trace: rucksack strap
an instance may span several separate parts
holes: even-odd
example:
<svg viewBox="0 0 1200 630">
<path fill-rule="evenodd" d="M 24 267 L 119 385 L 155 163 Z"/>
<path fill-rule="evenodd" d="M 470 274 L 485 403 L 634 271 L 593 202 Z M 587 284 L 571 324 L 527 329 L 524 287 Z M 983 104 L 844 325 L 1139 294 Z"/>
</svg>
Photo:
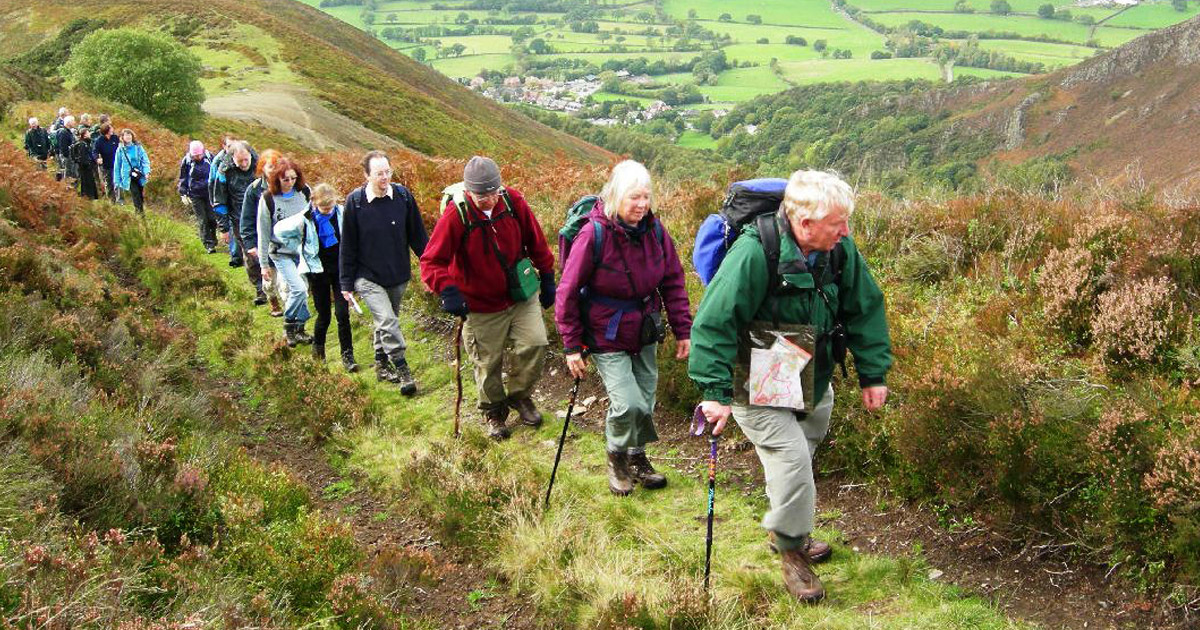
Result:
<svg viewBox="0 0 1200 630">
<path fill-rule="evenodd" d="M 755 219 L 761 242 L 766 257 L 769 282 L 768 287 L 768 295 L 773 295 L 781 284 L 778 271 L 781 244 L 776 214 L 772 213 L 760 215 Z"/>
</svg>

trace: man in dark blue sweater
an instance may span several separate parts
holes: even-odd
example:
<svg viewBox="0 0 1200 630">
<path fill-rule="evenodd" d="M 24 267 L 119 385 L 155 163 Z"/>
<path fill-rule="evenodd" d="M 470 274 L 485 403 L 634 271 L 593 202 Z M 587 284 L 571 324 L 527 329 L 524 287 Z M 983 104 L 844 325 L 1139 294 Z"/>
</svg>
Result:
<svg viewBox="0 0 1200 630">
<path fill-rule="evenodd" d="M 416 385 L 405 359 L 406 344 L 399 326 L 398 314 L 402 298 L 411 276 L 410 250 L 419 257 L 426 247 L 428 236 L 415 200 L 405 187 L 391 182 L 392 170 L 388 157 L 380 150 L 365 154 L 362 164 L 367 183 L 348 194 L 345 205 L 339 261 L 340 285 L 348 302 L 356 291 L 371 311 L 375 326 L 374 339 L 377 378 L 399 384 L 402 394 L 410 396 L 416 393 Z"/>
</svg>

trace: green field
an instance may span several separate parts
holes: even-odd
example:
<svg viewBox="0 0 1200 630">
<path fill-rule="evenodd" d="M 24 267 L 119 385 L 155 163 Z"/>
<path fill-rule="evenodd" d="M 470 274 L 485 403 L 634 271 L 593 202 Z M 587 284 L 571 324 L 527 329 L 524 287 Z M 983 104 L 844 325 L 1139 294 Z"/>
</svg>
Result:
<svg viewBox="0 0 1200 630">
<path fill-rule="evenodd" d="M 956 0 L 849 0 L 850 10 L 840 11 L 827 0 L 769 0 L 735 5 L 727 0 L 668 0 L 628 4 L 587 3 L 585 14 L 524 11 L 532 6 L 525 2 L 519 10 L 461 10 L 462 4 L 437 3 L 429 0 L 395 0 L 377 3 L 371 25 L 366 24 L 362 5 L 321 9 L 358 27 L 378 33 L 385 29 L 440 28 L 443 35 L 410 42 L 384 38 L 385 43 L 408 55 L 424 54 L 425 62 L 451 78 L 475 77 L 485 70 L 518 75 L 546 73 L 522 71 L 521 58 L 540 63 L 567 59 L 587 62 L 595 75 L 606 62 L 624 67 L 640 58 L 673 64 L 686 63 L 717 47 L 724 51 L 728 67 L 698 88 L 708 102 L 688 109 L 726 107 L 796 85 L 824 82 L 921 78 L 937 82 L 943 74 L 930 58 L 871 59 L 871 54 L 888 51 L 888 37 L 866 25 L 871 22 L 895 29 L 916 20 L 950 31 L 978 34 L 981 49 L 1000 53 L 1018 62 L 1041 63 L 1048 71 L 1066 67 L 1145 34 L 1200 14 L 1200 3 L 1190 3 L 1187 12 L 1178 12 L 1167 2 L 1150 2 L 1131 7 L 1077 7 L 1069 0 L 1008 0 L 1013 12 L 1005 16 L 989 13 L 990 0 L 967 0 L 972 12 L 954 12 Z M 956 67 L 953 75 L 998 78 L 1019 76 L 1011 71 Z M 692 71 L 655 76 L 656 83 L 682 86 L 698 83 Z M 1059 11 L 1069 11 L 1073 20 L 1038 18 L 1038 8 L 1049 1 Z M 648 99 L 600 93 L 592 101 L 626 99 L 646 103 Z M 518 25 L 502 22 L 532 18 L 535 23 Z M 1080 16 L 1090 17 L 1096 24 L 1078 23 Z M 805 46 L 785 41 L 803 37 Z M 544 50 L 531 45 L 539 38 L 545 45 Z M 317 7 L 320 0 L 302 0 Z M 685 37 L 685 28 L 696 31 Z"/>
</svg>

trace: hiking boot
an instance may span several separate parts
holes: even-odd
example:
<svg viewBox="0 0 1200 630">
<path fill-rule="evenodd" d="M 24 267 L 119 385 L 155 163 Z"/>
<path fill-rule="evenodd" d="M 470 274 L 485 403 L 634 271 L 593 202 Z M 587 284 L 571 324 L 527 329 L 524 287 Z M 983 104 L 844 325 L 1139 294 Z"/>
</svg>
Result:
<svg viewBox="0 0 1200 630">
<path fill-rule="evenodd" d="M 542 425 L 543 421 L 542 415 L 535 407 L 532 401 L 529 397 L 525 397 L 509 401 L 509 406 L 519 414 L 522 424 L 536 428 Z"/>
<path fill-rule="evenodd" d="M 499 406 L 484 411 L 484 423 L 487 429 L 488 436 L 494 440 L 501 441 L 509 438 L 511 434 L 510 430 L 505 424 L 509 409 L 505 406 Z"/>
<path fill-rule="evenodd" d="M 270 307 L 270 317 L 279 317 L 283 316 L 283 308 L 277 295 L 273 292 L 267 296 Z"/>
<path fill-rule="evenodd" d="M 207 254 L 212 254 L 216 253 L 216 247 L 214 246 L 208 245 L 210 246 L 205 246 L 205 247 Z"/>
<path fill-rule="evenodd" d="M 242 267 L 244 264 L 243 260 L 239 258 L 231 258 L 228 263 L 228 266 L 232 268 Z"/>
<path fill-rule="evenodd" d="M 654 469 L 645 453 L 641 452 L 636 454 L 629 455 L 629 469 L 634 482 L 640 484 L 645 488 L 650 490 L 664 488 L 667 484 L 667 480 L 665 476 L 659 473 Z"/>
<path fill-rule="evenodd" d="M 781 557 L 784 583 L 789 593 L 804 603 L 816 603 L 825 597 L 825 591 L 817 575 L 812 571 L 808 555 L 801 549 L 783 551 Z"/>
<path fill-rule="evenodd" d="M 284 327 L 285 339 L 288 347 L 295 347 L 300 344 L 300 342 L 296 335 L 297 329 L 297 325 L 291 322 L 285 322 Z"/>
<path fill-rule="evenodd" d="M 257 307 L 266 304 L 268 301 L 266 294 L 259 289 L 253 301 L 253 305 Z"/>
<path fill-rule="evenodd" d="M 304 330 L 305 326 L 305 322 L 299 322 L 295 323 L 296 337 L 299 343 L 304 344 L 310 344 L 314 342 L 314 338 Z"/>
<path fill-rule="evenodd" d="M 315 361 L 321 362 L 325 362 L 326 358 L 325 352 L 325 348 L 324 344 L 314 342 L 312 346 L 312 354 Z"/>
<path fill-rule="evenodd" d="M 629 466 L 629 456 L 627 452 L 608 452 L 608 479 L 610 492 L 618 496 L 626 496 L 632 493 L 634 483 Z"/>
<path fill-rule="evenodd" d="M 417 387 L 414 379 L 405 360 L 401 359 L 398 361 L 392 360 L 398 381 L 396 381 L 400 386 L 401 394 L 405 396 L 411 396 L 416 393 Z"/>
<path fill-rule="evenodd" d="M 395 383 L 399 383 L 399 376 L 396 372 L 390 360 L 385 355 L 384 357 L 376 356 L 375 367 L 378 381 Z"/>
<path fill-rule="evenodd" d="M 808 556 L 811 564 L 819 564 L 828 560 L 832 554 L 832 546 L 825 542 L 815 539 L 810 536 L 807 540 L 804 549 Z M 775 532 L 768 532 L 768 548 L 773 553 L 780 553 L 775 542 Z"/>
<path fill-rule="evenodd" d="M 346 371 L 350 373 L 354 373 L 358 371 L 359 367 L 356 362 L 352 351 L 342 353 L 342 362 Z"/>
</svg>

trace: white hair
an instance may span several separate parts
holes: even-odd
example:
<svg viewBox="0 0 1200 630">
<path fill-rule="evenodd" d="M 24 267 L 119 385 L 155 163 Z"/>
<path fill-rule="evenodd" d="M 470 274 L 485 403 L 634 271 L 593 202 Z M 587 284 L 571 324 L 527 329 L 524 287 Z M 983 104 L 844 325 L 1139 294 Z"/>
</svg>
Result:
<svg viewBox="0 0 1200 630">
<path fill-rule="evenodd" d="M 641 188 L 651 191 L 651 177 L 647 169 L 640 163 L 633 160 L 626 160 L 619 163 L 613 168 L 609 181 L 605 184 L 600 193 L 600 197 L 603 202 L 605 215 L 610 219 L 615 219 L 622 202 L 634 191 Z M 654 201 L 651 196 L 650 201 Z"/>
<path fill-rule="evenodd" d="M 68 108 L 64 107 L 60 107 L 58 111 L 58 116 L 62 117 L 63 116 L 69 113 L 69 112 Z"/>
<path fill-rule="evenodd" d="M 71 115 L 67 115 L 63 120 L 63 124 L 64 126 L 69 125 L 75 123 L 75 117 Z"/>
<path fill-rule="evenodd" d="M 819 221 L 836 209 L 843 210 L 848 217 L 853 211 L 855 202 L 853 189 L 835 173 L 831 172 L 811 170 L 798 170 L 791 175 L 786 186 L 782 206 L 788 219 L 807 219 Z"/>
<path fill-rule="evenodd" d="M 28 123 L 30 126 L 34 126 L 39 124 L 39 121 L 37 117 L 32 117 L 28 119 Z"/>
</svg>

